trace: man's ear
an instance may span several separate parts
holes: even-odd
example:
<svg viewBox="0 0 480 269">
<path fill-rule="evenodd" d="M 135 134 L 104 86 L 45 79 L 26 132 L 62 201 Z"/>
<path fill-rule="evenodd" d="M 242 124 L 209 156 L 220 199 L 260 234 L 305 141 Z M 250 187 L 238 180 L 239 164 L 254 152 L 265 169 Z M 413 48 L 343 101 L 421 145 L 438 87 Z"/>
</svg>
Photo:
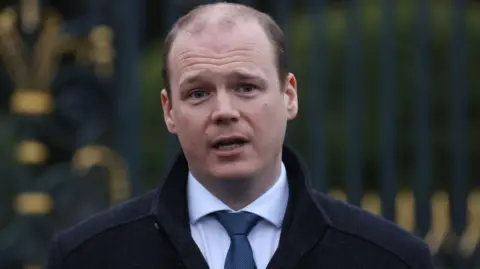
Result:
<svg viewBox="0 0 480 269">
<path fill-rule="evenodd" d="M 284 86 L 284 97 L 285 105 L 287 110 L 288 120 L 292 120 L 293 119 L 297 116 L 298 112 L 298 108 L 297 87 L 297 81 L 294 75 L 295 74 L 289 73 L 285 81 Z"/>
<path fill-rule="evenodd" d="M 174 118 L 172 114 L 172 106 L 171 101 L 169 97 L 169 95 L 166 89 L 161 90 L 161 100 L 164 116 L 164 120 L 167 128 L 170 133 L 175 134 L 176 130 Z"/>
</svg>

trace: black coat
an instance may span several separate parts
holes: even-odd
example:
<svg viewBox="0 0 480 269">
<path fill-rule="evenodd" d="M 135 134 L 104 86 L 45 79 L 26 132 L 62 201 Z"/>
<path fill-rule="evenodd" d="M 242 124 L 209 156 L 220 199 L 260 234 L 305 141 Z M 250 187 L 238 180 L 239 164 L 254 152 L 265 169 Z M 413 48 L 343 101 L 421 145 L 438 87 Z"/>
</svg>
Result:
<svg viewBox="0 0 480 269">
<path fill-rule="evenodd" d="M 299 157 L 292 150 L 284 147 L 283 160 L 286 167 L 289 187 L 291 192 L 279 245 L 268 267 L 270 269 L 288 268 L 349 269 L 433 269 L 432 261 L 427 245 L 421 240 L 392 223 L 354 206 L 330 198 L 312 189 L 309 183 L 308 173 Z M 174 269 L 179 268 L 200 269 L 209 268 L 190 234 L 186 196 L 186 187 L 188 168 L 184 155 L 179 155 L 161 187 L 157 189 L 93 217 L 55 236 L 50 253 L 48 269 L 128 269 L 138 268 L 147 269 Z"/>
</svg>

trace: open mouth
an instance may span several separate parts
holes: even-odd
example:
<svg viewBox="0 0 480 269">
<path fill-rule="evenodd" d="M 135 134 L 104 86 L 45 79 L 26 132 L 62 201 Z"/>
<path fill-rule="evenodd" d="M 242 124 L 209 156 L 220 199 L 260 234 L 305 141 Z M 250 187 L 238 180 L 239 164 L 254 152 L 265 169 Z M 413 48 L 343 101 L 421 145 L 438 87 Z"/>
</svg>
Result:
<svg viewBox="0 0 480 269">
<path fill-rule="evenodd" d="M 221 140 L 215 143 L 214 142 L 213 148 L 217 149 L 215 150 L 220 150 L 225 151 L 232 150 L 241 147 L 247 143 L 248 142 L 244 139 L 240 138 L 230 138 L 232 139 L 227 139 Z"/>
</svg>

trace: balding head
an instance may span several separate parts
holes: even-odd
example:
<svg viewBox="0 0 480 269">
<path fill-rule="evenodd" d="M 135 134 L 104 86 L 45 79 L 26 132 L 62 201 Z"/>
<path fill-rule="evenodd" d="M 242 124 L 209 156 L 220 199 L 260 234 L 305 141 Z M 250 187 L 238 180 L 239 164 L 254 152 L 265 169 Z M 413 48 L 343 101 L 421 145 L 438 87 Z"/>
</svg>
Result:
<svg viewBox="0 0 480 269">
<path fill-rule="evenodd" d="M 288 70 L 285 52 L 284 37 L 283 32 L 271 17 L 266 14 L 244 5 L 232 3 L 221 3 L 201 5 L 192 10 L 175 23 L 165 39 L 163 61 L 164 61 L 162 74 L 166 90 L 170 93 L 170 84 L 169 67 L 171 51 L 175 41 L 179 35 L 185 35 L 194 36 L 202 34 L 209 35 L 213 38 L 218 31 L 230 31 L 245 22 L 251 22 L 258 23 L 270 40 L 276 59 L 279 80 L 282 84 L 287 76 Z"/>
</svg>

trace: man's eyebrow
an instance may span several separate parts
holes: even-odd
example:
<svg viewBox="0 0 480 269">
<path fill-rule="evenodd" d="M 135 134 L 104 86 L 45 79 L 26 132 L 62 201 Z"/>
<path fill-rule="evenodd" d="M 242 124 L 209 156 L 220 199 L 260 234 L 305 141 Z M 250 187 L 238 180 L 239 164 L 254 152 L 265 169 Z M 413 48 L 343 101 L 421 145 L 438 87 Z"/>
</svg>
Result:
<svg viewBox="0 0 480 269">
<path fill-rule="evenodd" d="M 245 70 L 234 70 L 227 75 L 229 79 L 236 80 L 252 80 L 259 81 L 265 83 L 267 79 L 262 76 L 262 75 Z M 193 84 L 194 83 L 200 80 L 202 80 L 202 76 L 203 77 L 209 73 L 208 71 L 201 71 L 197 72 L 190 72 L 186 74 L 185 74 L 180 78 L 179 85 L 181 87 L 185 85 Z"/>
<path fill-rule="evenodd" d="M 180 78 L 180 82 L 179 83 L 180 86 L 185 85 L 191 84 L 198 80 L 201 76 L 205 74 L 207 72 L 202 71 L 200 72 L 191 72 L 184 75 Z"/>
<path fill-rule="evenodd" d="M 229 77 L 238 80 L 260 80 L 262 81 L 267 80 L 264 77 L 256 73 L 253 73 L 249 71 L 234 71 L 229 74 Z"/>
</svg>

